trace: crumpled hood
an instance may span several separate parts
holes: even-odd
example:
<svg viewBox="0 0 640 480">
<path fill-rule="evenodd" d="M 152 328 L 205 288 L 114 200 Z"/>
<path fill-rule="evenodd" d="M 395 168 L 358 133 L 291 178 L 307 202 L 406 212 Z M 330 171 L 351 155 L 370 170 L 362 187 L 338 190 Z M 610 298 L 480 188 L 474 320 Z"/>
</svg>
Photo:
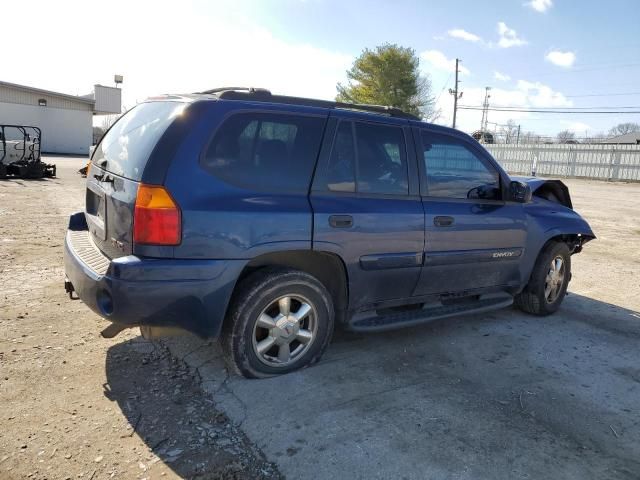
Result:
<svg viewBox="0 0 640 480">
<path fill-rule="evenodd" d="M 511 176 L 512 180 L 518 181 L 526 183 L 530 186 L 533 196 L 538 192 L 552 193 L 558 200 L 561 204 L 569 208 L 573 209 L 570 194 L 567 186 L 562 181 L 537 177 Z"/>
</svg>

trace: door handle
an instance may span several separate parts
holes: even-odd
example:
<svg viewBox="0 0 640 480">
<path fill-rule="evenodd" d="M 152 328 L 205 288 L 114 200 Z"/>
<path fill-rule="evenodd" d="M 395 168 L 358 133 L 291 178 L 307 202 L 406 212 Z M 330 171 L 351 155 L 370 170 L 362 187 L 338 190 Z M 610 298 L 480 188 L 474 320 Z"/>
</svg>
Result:
<svg viewBox="0 0 640 480">
<path fill-rule="evenodd" d="M 351 215 L 331 215 L 329 218 L 329 225 L 334 228 L 349 228 L 353 226 L 353 219 Z"/>
<path fill-rule="evenodd" d="M 453 225 L 454 221 L 454 218 L 450 216 L 437 216 L 435 217 L 434 218 L 434 224 L 435 226 L 444 227 Z"/>
</svg>

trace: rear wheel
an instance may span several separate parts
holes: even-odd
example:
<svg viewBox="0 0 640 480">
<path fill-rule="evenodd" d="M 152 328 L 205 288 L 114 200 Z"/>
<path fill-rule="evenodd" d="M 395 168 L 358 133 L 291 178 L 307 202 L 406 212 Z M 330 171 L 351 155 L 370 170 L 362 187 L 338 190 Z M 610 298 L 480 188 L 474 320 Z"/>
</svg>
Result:
<svg viewBox="0 0 640 480">
<path fill-rule="evenodd" d="M 564 299 L 571 275 L 571 258 L 568 246 L 564 243 L 555 242 L 546 246 L 539 255 L 531 275 L 529 283 L 521 293 L 515 297 L 515 306 L 528 313 L 544 316 L 553 313 L 557 310 Z"/>
<path fill-rule="evenodd" d="M 239 286 L 230 306 L 223 330 L 221 340 L 229 364 L 238 372 L 247 377 L 258 378 L 286 373 L 309 366 L 319 360 L 330 340 L 333 330 L 334 316 L 332 300 L 324 285 L 314 277 L 306 273 L 290 269 L 268 268 L 250 275 Z"/>
</svg>

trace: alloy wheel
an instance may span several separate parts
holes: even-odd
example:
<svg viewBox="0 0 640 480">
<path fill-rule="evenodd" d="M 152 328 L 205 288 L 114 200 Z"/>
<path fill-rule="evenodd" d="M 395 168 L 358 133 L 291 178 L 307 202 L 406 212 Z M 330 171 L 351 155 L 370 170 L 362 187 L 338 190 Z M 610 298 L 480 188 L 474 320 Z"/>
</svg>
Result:
<svg viewBox="0 0 640 480">
<path fill-rule="evenodd" d="M 545 279 L 545 286 L 544 293 L 546 302 L 550 304 L 556 301 L 560 294 L 564 285 L 565 277 L 565 263 L 562 256 L 556 256 L 551 261 L 549 270 Z"/>
<path fill-rule="evenodd" d="M 309 301 L 300 295 L 287 295 L 277 299 L 268 305 L 259 316 L 254 326 L 252 340 L 254 352 L 263 364 L 275 367 L 285 367 L 295 362 L 306 353 L 316 338 L 318 323 L 316 310 Z"/>
</svg>

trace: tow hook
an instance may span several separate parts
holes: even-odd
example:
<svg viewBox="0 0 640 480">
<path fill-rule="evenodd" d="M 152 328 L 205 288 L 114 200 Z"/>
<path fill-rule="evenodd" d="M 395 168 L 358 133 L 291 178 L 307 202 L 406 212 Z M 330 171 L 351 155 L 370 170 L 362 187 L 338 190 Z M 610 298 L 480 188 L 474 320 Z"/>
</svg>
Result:
<svg viewBox="0 0 640 480">
<path fill-rule="evenodd" d="M 65 277 L 64 286 L 65 290 L 68 294 L 70 299 L 73 300 L 78 300 L 79 298 L 76 293 L 75 298 L 74 296 L 75 290 L 73 285 L 69 280 L 69 279 Z"/>
</svg>

